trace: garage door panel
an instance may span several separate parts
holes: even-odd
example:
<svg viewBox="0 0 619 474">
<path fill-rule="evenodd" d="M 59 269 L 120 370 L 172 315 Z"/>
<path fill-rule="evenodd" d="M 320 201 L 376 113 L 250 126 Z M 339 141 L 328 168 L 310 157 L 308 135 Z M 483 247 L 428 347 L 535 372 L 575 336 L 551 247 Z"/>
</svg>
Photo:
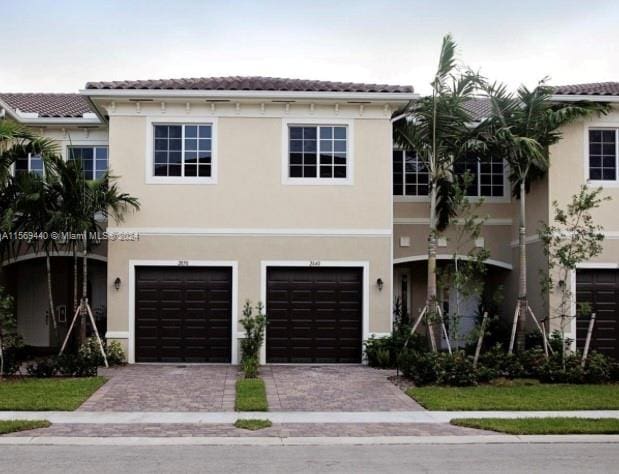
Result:
<svg viewBox="0 0 619 474">
<path fill-rule="evenodd" d="M 591 344 L 591 348 L 610 356 L 619 359 L 619 271 L 610 269 L 598 270 L 577 270 L 577 303 L 587 302 L 591 305 L 592 311 L 596 313 L 596 320 Z M 583 348 L 589 324 L 589 318 L 577 318 L 577 347 Z"/>
<path fill-rule="evenodd" d="M 362 322 L 362 268 L 312 268 L 272 267 L 267 270 L 267 312 L 270 321 L 267 327 L 267 362 L 310 363 L 361 362 Z"/>
<path fill-rule="evenodd" d="M 171 267 L 137 267 L 136 271 L 135 312 L 136 346 L 136 362 L 230 362 L 231 346 L 232 272 L 230 268 L 208 267 L 183 268 Z"/>
</svg>

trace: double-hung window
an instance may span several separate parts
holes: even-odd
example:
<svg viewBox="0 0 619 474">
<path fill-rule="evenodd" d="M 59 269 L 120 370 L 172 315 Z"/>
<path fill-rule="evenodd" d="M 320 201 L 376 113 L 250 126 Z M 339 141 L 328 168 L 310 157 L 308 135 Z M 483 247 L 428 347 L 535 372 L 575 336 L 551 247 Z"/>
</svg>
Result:
<svg viewBox="0 0 619 474">
<path fill-rule="evenodd" d="M 427 196 L 429 192 L 429 175 L 428 170 L 415 152 L 399 150 L 393 150 L 393 194 L 396 196 Z"/>
<path fill-rule="evenodd" d="M 503 159 L 493 157 L 487 160 L 482 160 L 472 157 L 459 160 L 454 164 L 454 171 L 457 176 L 469 175 L 471 180 L 466 187 L 465 194 L 472 197 L 504 197 L 504 191 L 505 171 Z"/>
<path fill-rule="evenodd" d="M 588 175 L 589 180 L 594 181 L 617 181 L 617 159 L 618 155 L 617 151 L 619 142 L 618 137 L 619 129 L 589 129 L 589 152 Z"/>
<path fill-rule="evenodd" d="M 42 176 L 44 175 L 44 165 L 42 157 L 40 154 L 34 154 L 30 153 L 24 157 L 17 158 L 14 164 L 15 175 L 23 174 L 32 173 Z"/>
<path fill-rule="evenodd" d="M 504 197 L 505 181 L 503 159 L 493 158 L 487 161 L 481 161 L 475 158 L 467 158 L 454 163 L 454 175 L 461 177 L 468 173 L 471 179 L 465 191 L 466 195 L 472 197 Z M 427 197 L 429 193 L 429 174 L 425 165 L 415 152 L 399 150 L 393 150 L 393 196 Z"/>
<path fill-rule="evenodd" d="M 330 184 L 342 184 L 350 182 L 352 172 L 349 142 L 350 138 L 350 131 L 348 125 L 288 125 L 287 175 L 288 181 L 303 184 L 312 182 Z"/>
<path fill-rule="evenodd" d="M 157 178 L 174 178 L 191 180 L 192 178 L 199 181 L 206 182 L 212 181 L 214 174 L 213 139 L 213 124 L 155 124 L 153 130 L 153 155 L 152 170 L 153 182 L 157 182 Z"/>
<path fill-rule="evenodd" d="M 102 178 L 108 170 L 108 147 L 92 146 L 70 146 L 68 149 L 68 160 L 74 160 L 80 162 L 85 179 L 90 180 Z"/>
</svg>

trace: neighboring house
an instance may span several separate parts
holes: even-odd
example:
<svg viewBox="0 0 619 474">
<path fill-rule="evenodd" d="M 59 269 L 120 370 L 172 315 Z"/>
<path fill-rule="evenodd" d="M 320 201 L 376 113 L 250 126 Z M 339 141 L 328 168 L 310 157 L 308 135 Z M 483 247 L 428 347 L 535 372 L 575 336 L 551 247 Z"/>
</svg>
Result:
<svg viewBox="0 0 619 474">
<path fill-rule="evenodd" d="M 193 79 L 88 83 L 80 95 L 66 95 L 66 103 L 81 102 L 85 108 L 78 118 L 57 105 L 58 116 L 50 123 L 32 121 L 42 117 L 47 94 L 26 95 L 35 106 L 29 109 L 10 101 L 11 94 L 0 94 L 0 104 L 9 117 L 40 129 L 42 134 L 58 138 L 63 146 L 109 147 L 109 165 L 122 190 L 140 198 L 142 209 L 108 228 L 122 238 L 107 242 L 105 280 L 91 286 L 107 293 L 107 337 L 123 342 L 131 362 L 239 362 L 238 339 L 243 336 L 238 323 L 246 299 L 264 302 L 269 319 L 263 362 L 361 362 L 362 340 L 391 331 L 393 298 L 399 298 L 407 312 L 415 317 L 425 302 L 428 219 L 427 175 L 412 154 L 392 149 L 392 114 L 415 97 L 412 87 L 338 83 L 265 78 L 205 78 Z M 617 169 L 619 112 L 584 120 L 564 128 L 564 140 L 551 149 L 551 169 L 547 179 L 534 184 L 528 197 L 529 292 L 534 310 L 543 318 L 556 297 L 541 297 L 538 274 L 545 261 L 537 234 L 540 221 L 549 222 L 552 200 L 565 204 L 584 182 L 603 185 L 614 200 L 595 215 L 607 233 L 603 254 L 575 273 L 578 299 L 593 301 L 598 317 L 594 346 L 616 356 L 619 321 L 619 228 L 612 217 L 619 198 Z M 490 250 L 486 280 L 492 289 L 504 284 L 503 317 L 512 319 L 517 283 L 517 201 L 511 197 L 507 170 L 499 157 L 490 163 L 460 163 L 457 172 L 469 171 L 475 178 L 468 195 L 485 200 L 479 214 L 489 216 L 475 245 Z M 40 331 L 40 317 L 19 303 L 21 292 L 31 292 L 38 277 L 45 285 L 41 258 L 29 260 L 28 265 L 40 264 L 41 272 L 26 268 L 26 260 L 7 266 L 7 273 L 20 268 L 32 278 L 17 285 L 19 330 Z M 619 101 L 619 83 L 557 87 L 555 100 Z M 458 298 L 465 331 L 473 327 L 479 301 L 446 291 L 441 297 L 451 309 Z M 455 253 L 452 231 L 439 241 L 439 260 L 443 265 Z M 478 120 L 489 114 L 488 102 L 478 98 L 468 105 Z M 583 325 L 571 330 L 580 345 Z M 27 337 L 28 342 L 43 345 L 47 340 Z M 42 295 L 40 313 L 47 301 Z"/>
<path fill-rule="evenodd" d="M 39 134 L 54 139 L 59 147 L 59 152 L 64 159 L 81 159 L 88 177 L 96 176 L 107 167 L 108 137 L 107 125 L 94 112 L 87 98 L 77 94 L 0 93 L 0 115 L 9 120 L 14 120 L 30 127 Z M 19 333 L 23 336 L 27 344 L 42 348 L 59 345 L 66 334 L 73 314 L 74 299 L 73 260 L 71 253 L 59 251 L 52 260 L 54 301 L 58 318 L 58 331 L 53 330 L 48 309 L 48 296 L 44 254 L 35 254 L 24 248 L 17 257 L 5 263 L 0 275 L 0 280 L 15 297 Z M 88 291 L 93 310 L 102 327 L 105 328 L 106 300 L 106 243 L 94 249 L 90 257 Z M 43 174 L 42 160 L 37 156 L 29 156 L 15 162 L 14 173 L 31 172 Z M 81 293 L 81 281 L 77 286 Z M 81 269 L 81 257 L 78 264 Z"/>
</svg>

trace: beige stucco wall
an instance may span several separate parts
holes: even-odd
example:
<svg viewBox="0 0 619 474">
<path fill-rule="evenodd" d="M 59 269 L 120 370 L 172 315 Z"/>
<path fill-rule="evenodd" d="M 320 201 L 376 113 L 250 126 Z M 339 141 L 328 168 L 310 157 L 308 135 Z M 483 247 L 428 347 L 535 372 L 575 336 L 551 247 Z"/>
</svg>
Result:
<svg viewBox="0 0 619 474">
<path fill-rule="evenodd" d="M 282 135 L 284 131 L 281 118 L 219 117 L 217 123 L 218 184 L 212 185 L 166 184 L 145 184 L 145 160 L 147 144 L 147 122 L 144 116 L 121 116 L 110 118 L 110 163 L 113 173 L 121 177 L 120 183 L 123 190 L 139 197 L 143 208 L 140 212 L 128 217 L 123 225 L 129 227 L 276 228 L 330 228 L 389 229 L 391 225 L 389 209 L 391 194 L 390 159 L 388 153 L 391 141 L 391 125 L 389 120 L 362 119 L 353 121 L 354 133 L 353 153 L 354 167 L 354 185 L 282 185 Z"/>
<path fill-rule="evenodd" d="M 108 332 L 117 333 L 129 332 L 129 260 L 202 261 L 238 261 L 238 305 L 239 311 L 247 298 L 255 302 L 261 299 L 261 261 L 317 261 L 326 267 L 332 262 L 367 262 L 369 269 L 368 312 L 369 324 L 364 333 L 385 333 L 391 331 L 391 199 L 391 125 L 388 114 L 379 118 L 366 111 L 367 117 L 353 117 L 353 109 L 342 106 L 339 118 L 349 120 L 353 130 L 352 157 L 354 164 L 353 185 L 289 185 L 282 183 L 282 162 L 285 127 L 284 120 L 330 122 L 334 117 L 333 107 L 327 109 L 316 108 L 312 117 L 257 116 L 216 116 L 216 157 L 218 168 L 216 184 L 146 184 L 147 128 L 153 124 L 184 120 L 170 107 L 163 116 L 159 108 L 144 106 L 140 114 L 128 113 L 128 106 L 117 105 L 117 114 L 111 113 L 109 128 L 110 144 L 110 167 L 119 180 L 121 190 L 139 198 L 142 210 L 127 216 L 124 222 L 114 224 L 120 230 L 139 230 L 139 242 L 110 242 L 108 257 L 108 289 L 118 276 L 123 282 L 120 289 L 108 291 Z M 212 115 L 199 116 L 197 105 L 191 108 L 191 120 L 211 121 Z M 376 283 L 377 278 L 384 280 L 384 288 L 379 292 Z"/>
<path fill-rule="evenodd" d="M 391 331 L 391 275 L 390 236 L 368 237 L 295 237 L 245 236 L 142 236 L 138 242 L 111 242 L 108 263 L 108 332 L 129 332 L 129 306 L 130 297 L 129 260 L 167 260 L 173 263 L 179 260 L 193 261 L 236 261 L 238 266 L 238 296 L 237 303 L 239 310 L 247 299 L 256 302 L 262 300 L 261 289 L 262 280 L 261 261 L 320 261 L 321 265 L 328 266 L 330 262 L 367 262 L 369 266 L 368 282 L 369 286 L 369 326 L 364 332 L 386 333 Z M 118 277 L 123 283 L 118 291 L 113 288 L 113 282 Z M 385 282 L 383 289 L 379 292 L 376 281 L 379 277 Z M 126 347 L 126 340 L 121 340 Z"/>
</svg>

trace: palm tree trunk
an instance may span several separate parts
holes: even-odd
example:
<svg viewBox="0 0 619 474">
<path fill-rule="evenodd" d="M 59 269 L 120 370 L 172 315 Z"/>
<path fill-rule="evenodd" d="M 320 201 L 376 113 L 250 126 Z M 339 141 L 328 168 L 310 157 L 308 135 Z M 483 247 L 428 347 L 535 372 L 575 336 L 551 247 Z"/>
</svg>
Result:
<svg viewBox="0 0 619 474">
<path fill-rule="evenodd" d="M 83 257 L 82 280 L 81 316 L 80 325 L 80 344 L 84 344 L 86 341 L 86 325 L 87 309 L 86 305 L 88 305 L 87 288 L 87 276 L 88 272 L 87 267 L 87 260 L 88 256 L 87 245 L 84 235 L 83 246 Z"/>
<path fill-rule="evenodd" d="M 48 251 L 46 252 L 46 263 L 47 281 L 48 297 L 50 317 L 52 321 L 53 328 L 55 332 L 55 336 L 58 337 L 58 329 L 55 311 L 55 308 L 53 296 L 52 280 L 51 263 L 51 258 Z"/>
<path fill-rule="evenodd" d="M 518 325 L 517 350 L 524 350 L 525 342 L 525 336 L 526 318 L 528 305 L 527 292 L 527 269 L 526 246 L 526 197 L 525 180 L 522 179 L 520 185 L 520 201 L 519 224 L 519 270 L 518 301 L 519 308 L 518 317 Z"/>
<path fill-rule="evenodd" d="M 429 322 L 428 329 L 432 349 L 435 353 L 437 349 L 434 331 L 434 325 L 437 315 L 437 280 L 436 275 L 437 265 L 436 256 L 437 242 L 436 219 L 437 186 L 434 182 L 431 187 L 430 202 L 430 224 L 428 240 L 427 286 L 427 297 L 426 304 L 427 308 L 426 317 Z"/>
<path fill-rule="evenodd" d="M 73 267 L 73 314 L 77 310 L 78 304 L 78 259 L 77 252 L 75 247 L 73 247 L 73 260 L 74 258 Z"/>
</svg>

